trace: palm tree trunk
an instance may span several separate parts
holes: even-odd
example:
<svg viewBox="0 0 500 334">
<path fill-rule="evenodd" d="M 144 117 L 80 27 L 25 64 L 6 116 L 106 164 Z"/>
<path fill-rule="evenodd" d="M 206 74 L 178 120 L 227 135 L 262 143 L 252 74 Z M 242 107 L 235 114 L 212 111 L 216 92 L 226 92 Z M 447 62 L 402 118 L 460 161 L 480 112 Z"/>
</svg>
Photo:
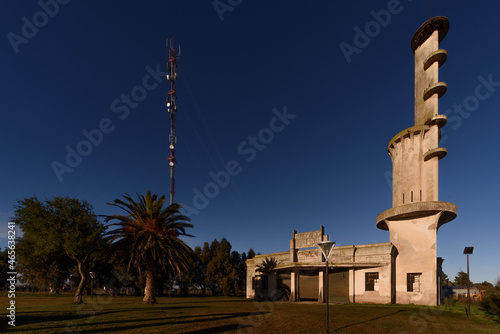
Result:
<svg viewBox="0 0 500 334">
<path fill-rule="evenodd" d="M 86 282 L 87 278 L 85 271 L 83 267 L 83 263 L 81 261 L 77 261 L 79 274 L 80 274 L 81 279 L 77 289 L 76 290 L 74 298 L 74 302 L 78 303 L 82 303 L 83 290 Z"/>
<path fill-rule="evenodd" d="M 145 295 L 143 299 L 143 303 L 154 304 L 157 302 L 156 299 L 156 268 L 155 264 L 152 261 L 147 264 L 145 273 L 146 275 L 146 282 Z"/>
</svg>

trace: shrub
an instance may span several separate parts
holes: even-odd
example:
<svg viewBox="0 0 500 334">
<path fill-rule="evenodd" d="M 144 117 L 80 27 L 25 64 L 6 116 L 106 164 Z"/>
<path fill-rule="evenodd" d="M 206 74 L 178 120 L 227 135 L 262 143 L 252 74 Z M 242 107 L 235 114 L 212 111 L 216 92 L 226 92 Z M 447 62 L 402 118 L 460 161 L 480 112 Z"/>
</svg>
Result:
<svg viewBox="0 0 500 334">
<path fill-rule="evenodd" d="M 452 296 L 446 296 L 443 300 L 443 305 L 448 306 L 446 307 L 451 307 L 455 305 L 457 301 L 457 299 Z"/>
<path fill-rule="evenodd" d="M 491 294 L 493 295 L 485 296 L 483 299 L 480 303 L 481 307 L 481 309 L 485 311 L 494 317 L 496 317 L 500 320 L 500 294 Z"/>
</svg>

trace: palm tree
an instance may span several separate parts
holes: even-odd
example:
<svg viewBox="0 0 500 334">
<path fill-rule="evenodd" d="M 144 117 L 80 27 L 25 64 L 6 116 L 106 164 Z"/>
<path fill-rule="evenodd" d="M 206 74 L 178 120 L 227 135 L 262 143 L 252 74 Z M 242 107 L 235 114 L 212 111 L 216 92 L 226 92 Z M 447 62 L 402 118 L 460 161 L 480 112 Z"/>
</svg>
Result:
<svg viewBox="0 0 500 334">
<path fill-rule="evenodd" d="M 272 292 L 270 297 L 274 300 L 281 300 L 279 299 L 289 300 L 291 292 L 290 288 L 284 283 L 279 271 L 275 271 L 277 287 L 277 290 Z M 268 276 L 277 266 L 277 261 L 275 257 L 268 258 L 266 257 L 260 264 L 256 265 L 256 270 Z"/>
<path fill-rule="evenodd" d="M 107 233 L 107 238 L 111 244 L 114 256 L 114 262 L 126 265 L 129 271 L 133 266 L 140 273 L 144 272 L 146 277 L 146 287 L 143 303 L 156 304 L 156 293 L 155 280 L 159 269 L 165 269 L 166 263 L 178 274 L 188 269 L 193 250 L 181 240 L 179 236 L 193 236 L 186 233 L 185 229 L 194 227 L 189 222 L 189 218 L 180 214 L 181 205 L 176 203 L 164 208 L 165 196 L 159 197 L 147 190 L 146 196 L 137 194 L 139 201 L 134 201 L 127 193 L 123 196 L 126 201 L 115 199 L 113 203 L 107 204 L 118 207 L 125 211 L 128 215 L 107 215 L 105 221 L 117 220 L 119 222 L 109 225 L 119 227 Z"/>
</svg>

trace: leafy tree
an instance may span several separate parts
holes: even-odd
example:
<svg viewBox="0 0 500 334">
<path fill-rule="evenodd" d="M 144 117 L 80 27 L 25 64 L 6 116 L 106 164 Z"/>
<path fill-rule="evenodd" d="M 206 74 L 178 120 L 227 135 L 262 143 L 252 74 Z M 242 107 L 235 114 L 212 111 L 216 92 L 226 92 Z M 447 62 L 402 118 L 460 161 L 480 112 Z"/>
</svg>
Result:
<svg viewBox="0 0 500 334">
<path fill-rule="evenodd" d="M 0 272 L 3 272 L 8 267 L 8 247 L 7 247 L 2 251 L 0 251 Z"/>
<path fill-rule="evenodd" d="M 251 248 L 250 248 L 247 255 L 247 259 L 252 259 L 256 255 L 253 249 Z"/>
<path fill-rule="evenodd" d="M 442 286 L 449 286 L 451 285 L 451 281 L 450 283 L 449 278 L 447 274 L 443 271 L 442 274 L 442 281 L 441 279 Z"/>
<path fill-rule="evenodd" d="M 236 296 L 244 295 L 245 294 L 246 286 L 246 263 L 247 256 L 245 252 L 244 252 L 239 256 L 239 260 L 236 265 L 236 273 L 235 284 Z"/>
<path fill-rule="evenodd" d="M 195 247 L 195 267 L 192 272 L 193 273 L 192 280 L 192 286 L 197 289 L 200 289 L 203 295 L 207 294 L 206 293 L 206 284 L 205 280 L 206 276 L 208 263 L 210 260 L 208 243 L 205 242 L 202 250 L 199 246 Z"/>
<path fill-rule="evenodd" d="M 215 260 L 212 259 L 216 254 L 217 248 L 219 247 L 219 243 L 216 238 L 210 245 L 210 247 L 206 249 L 205 246 L 209 243 L 205 243 L 203 253 L 207 258 L 207 269 L 205 277 L 206 287 L 210 290 L 211 294 L 215 296 L 219 294 L 219 287 L 220 285 L 216 277 L 216 268 L 210 263 Z"/>
<path fill-rule="evenodd" d="M 247 258 L 245 253 L 240 254 L 236 251 L 231 251 L 231 245 L 225 238 L 220 241 L 215 240 L 210 244 L 205 242 L 202 248 L 198 246 L 194 248 L 194 254 L 193 259 L 190 264 L 190 268 L 181 275 L 176 277 L 177 284 L 180 288 L 182 294 L 187 294 L 189 289 L 200 290 L 204 296 L 207 288 L 211 291 L 213 295 L 223 294 L 228 295 L 239 295 L 245 292 L 246 285 L 246 266 L 245 262 Z"/>
<path fill-rule="evenodd" d="M 233 264 L 231 260 L 231 244 L 224 238 L 219 242 L 215 239 L 211 245 L 211 259 L 208 264 L 207 273 L 208 287 L 212 290 L 212 294 L 216 295 L 221 294 L 227 296 L 234 293 L 234 282 L 237 275 L 237 269 Z"/>
<path fill-rule="evenodd" d="M 205 295 L 208 287 L 207 282 L 207 275 L 208 265 L 211 259 L 211 250 L 208 242 L 205 242 L 201 251 L 199 255 L 198 265 L 198 269 L 196 272 L 195 281 L 194 283 L 202 290 L 202 294 Z"/>
<path fill-rule="evenodd" d="M 483 290 L 486 291 L 486 294 L 489 294 L 497 292 L 495 288 L 492 283 L 491 283 L 487 281 L 483 281 L 482 283 L 476 284 L 475 285 L 479 290 Z"/>
<path fill-rule="evenodd" d="M 190 264 L 190 268 L 179 277 L 177 279 L 177 283 L 179 286 L 182 294 L 187 294 L 190 287 L 191 288 L 196 290 L 200 290 L 203 295 L 206 293 L 206 286 L 205 277 L 206 279 L 207 266 L 210 259 L 206 252 L 209 251 L 208 243 L 205 243 L 204 250 L 203 250 L 198 246 L 195 247 L 193 257 Z"/>
<path fill-rule="evenodd" d="M 106 217 L 106 222 L 115 220 L 119 221 L 109 226 L 118 227 L 107 234 L 112 246 L 114 256 L 113 260 L 117 263 L 126 265 L 128 270 L 135 266 L 139 273 L 144 272 L 146 277 L 146 285 L 143 303 L 156 304 L 156 279 L 159 269 L 166 269 L 165 263 L 178 274 L 189 268 L 189 262 L 192 256 L 192 250 L 178 236 L 192 236 L 186 233 L 186 228 L 194 227 L 189 222 L 189 218 L 180 214 L 181 205 L 176 203 L 164 208 L 165 196 L 159 197 L 148 190 L 145 196 L 137 194 L 139 201 L 135 201 L 127 193 L 123 196 L 125 201 L 118 199 L 108 204 L 119 208 L 125 211 L 127 215 L 111 215 Z"/>
<path fill-rule="evenodd" d="M 483 281 L 483 282 L 479 284 L 485 287 L 492 287 L 492 288 L 494 287 L 493 284 L 487 281 Z"/>
<path fill-rule="evenodd" d="M 98 254 L 103 254 L 104 246 L 104 242 L 102 237 L 105 230 L 104 225 L 98 221 L 96 216 L 92 211 L 92 207 L 86 203 L 82 203 L 75 199 L 55 198 L 55 204 L 61 212 L 59 213 L 66 222 L 63 232 L 64 250 L 69 257 L 76 262 L 79 274 L 81 279 L 79 284 L 75 293 L 75 302 L 81 303 L 84 288 L 88 278 L 87 274 L 90 268 L 90 264 L 94 259 L 92 257 Z"/>
<path fill-rule="evenodd" d="M 467 282 L 470 282 L 470 285 L 474 285 L 473 284 L 469 279 L 468 281 L 467 273 L 461 271 L 457 273 L 457 275 L 454 280 L 454 285 L 457 286 L 467 286 Z"/>
<path fill-rule="evenodd" d="M 58 293 L 64 281 L 69 275 L 72 264 L 62 250 L 62 239 L 60 233 L 62 229 L 62 223 L 54 219 L 48 208 L 35 197 L 30 199 L 18 200 L 18 206 L 16 207 L 15 216 L 13 220 L 18 223 L 24 233 L 23 237 L 19 239 L 16 247 L 16 251 L 18 266 L 17 270 L 21 275 L 21 279 L 31 285 L 41 288 L 48 287 L 51 293 Z"/>
<path fill-rule="evenodd" d="M 20 274 L 20 280 L 40 289 L 48 288 L 50 293 L 59 293 L 60 289 L 63 285 L 65 280 L 70 276 L 71 270 L 74 266 L 66 255 L 59 251 L 52 251 L 45 248 L 37 248 L 38 242 L 33 242 L 24 237 L 19 239 L 16 246 L 17 262 L 18 260 L 17 270 Z"/>
<path fill-rule="evenodd" d="M 246 285 L 246 264 L 245 262 L 247 258 L 244 251 L 241 255 L 236 251 L 232 251 L 230 259 L 231 263 L 235 271 L 234 276 L 234 284 L 233 282 L 234 290 L 234 294 L 237 296 L 241 295 L 245 293 Z"/>
<path fill-rule="evenodd" d="M 8 254 L 9 248 L 7 247 L 2 251 L 0 253 L 0 289 L 7 285 L 8 284 L 6 280 L 7 278 L 7 273 L 9 270 L 8 266 L 9 266 L 8 260 L 9 262 Z"/>
<path fill-rule="evenodd" d="M 18 243 L 18 251 L 20 267 L 23 274 L 23 278 L 34 284 L 47 283 L 51 290 L 57 292 L 62 283 L 66 278 L 71 267 L 68 257 L 77 266 L 80 277 L 80 282 L 75 292 L 74 302 L 81 303 L 84 288 L 88 278 L 89 266 L 104 244 L 102 236 L 105 231 L 104 225 L 98 221 L 91 205 L 83 200 L 67 197 L 56 197 L 43 203 L 34 197 L 29 199 L 19 200 L 15 208 L 14 221 L 19 225 L 23 232 L 23 236 Z"/>
<path fill-rule="evenodd" d="M 121 282 L 118 280 L 119 276 L 115 274 L 116 272 L 114 267 L 109 261 L 110 248 L 108 243 L 103 240 L 100 248 L 94 256 L 94 260 L 87 267 L 88 273 L 93 272 L 95 274 L 93 279 L 89 276 L 85 285 L 82 289 L 86 289 L 88 293 L 91 289 L 91 285 L 93 282 L 93 289 L 106 287 L 106 292 L 113 294 L 112 290 L 121 287 Z M 79 284 L 78 268 L 73 268 L 71 276 L 71 282 L 73 287 L 77 288 Z"/>
</svg>

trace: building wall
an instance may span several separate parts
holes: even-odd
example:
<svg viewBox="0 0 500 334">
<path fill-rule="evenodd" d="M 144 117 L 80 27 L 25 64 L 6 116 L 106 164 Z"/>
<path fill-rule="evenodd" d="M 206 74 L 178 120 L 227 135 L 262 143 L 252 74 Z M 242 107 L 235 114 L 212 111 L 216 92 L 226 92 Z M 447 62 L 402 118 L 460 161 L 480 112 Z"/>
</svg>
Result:
<svg viewBox="0 0 500 334">
<path fill-rule="evenodd" d="M 356 262 L 361 263 L 367 263 L 376 261 L 380 264 L 378 267 L 360 268 L 352 268 L 353 282 L 353 290 L 351 294 L 351 302 L 362 303 L 391 303 L 393 291 L 393 278 L 392 276 L 394 259 L 396 252 L 392 243 L 383 243 L 385 244 L 361 245 L 356 247 L 355 258 Z M 366 273 L 378 273 L 379 277 L 376 291 L 366 291 Z"/>
<path fill-rule="evenodd" d="M 396 252 L 394 245 L 390 243 L 355 245 L 335 247 L 329 262 L 330 271 L 329 282 L 330 300 L 335 302 L 392 303 L 394 298 L 393 274 Z M 252 287 L 252 279 L 258 279 L 259 273 L 254 269 L 267 258 L 275 257 L 278 263 L 277 270 L 286 275 L 288 285 L 294 293 L 295 301 L 317 299 L 319 303 L 325 301 L 322 292 L 325 263 L 317 260 L 321 258 L 315 249 L 296 250 L 296 258 L 301 261 L 291 262 L 288 252 L 261 255 L 247 261 L 247 298 L 273 298 L 271 291 L 255 291 Z M 379 282 L 377 286 L 377 291 L 365 291 L 365 272 L 379 272 Z"/>
<path fill-rule="evenodd" d="M 407 304 L 434 305 L 439 304 L 437 290 L 437 255 L 436 242 L 437 226 L 440 214 L 430 215 L 431 216 L 398 221 L 387 221 L 390 231 L 390 237 L 391 241 L 396 247 L 399 253 L 396 258 L 396 303 Z M 407 285 L 408 274 L 417 274 L 421 273 L 418 291 L 408 292 Z"/>
</svg>

